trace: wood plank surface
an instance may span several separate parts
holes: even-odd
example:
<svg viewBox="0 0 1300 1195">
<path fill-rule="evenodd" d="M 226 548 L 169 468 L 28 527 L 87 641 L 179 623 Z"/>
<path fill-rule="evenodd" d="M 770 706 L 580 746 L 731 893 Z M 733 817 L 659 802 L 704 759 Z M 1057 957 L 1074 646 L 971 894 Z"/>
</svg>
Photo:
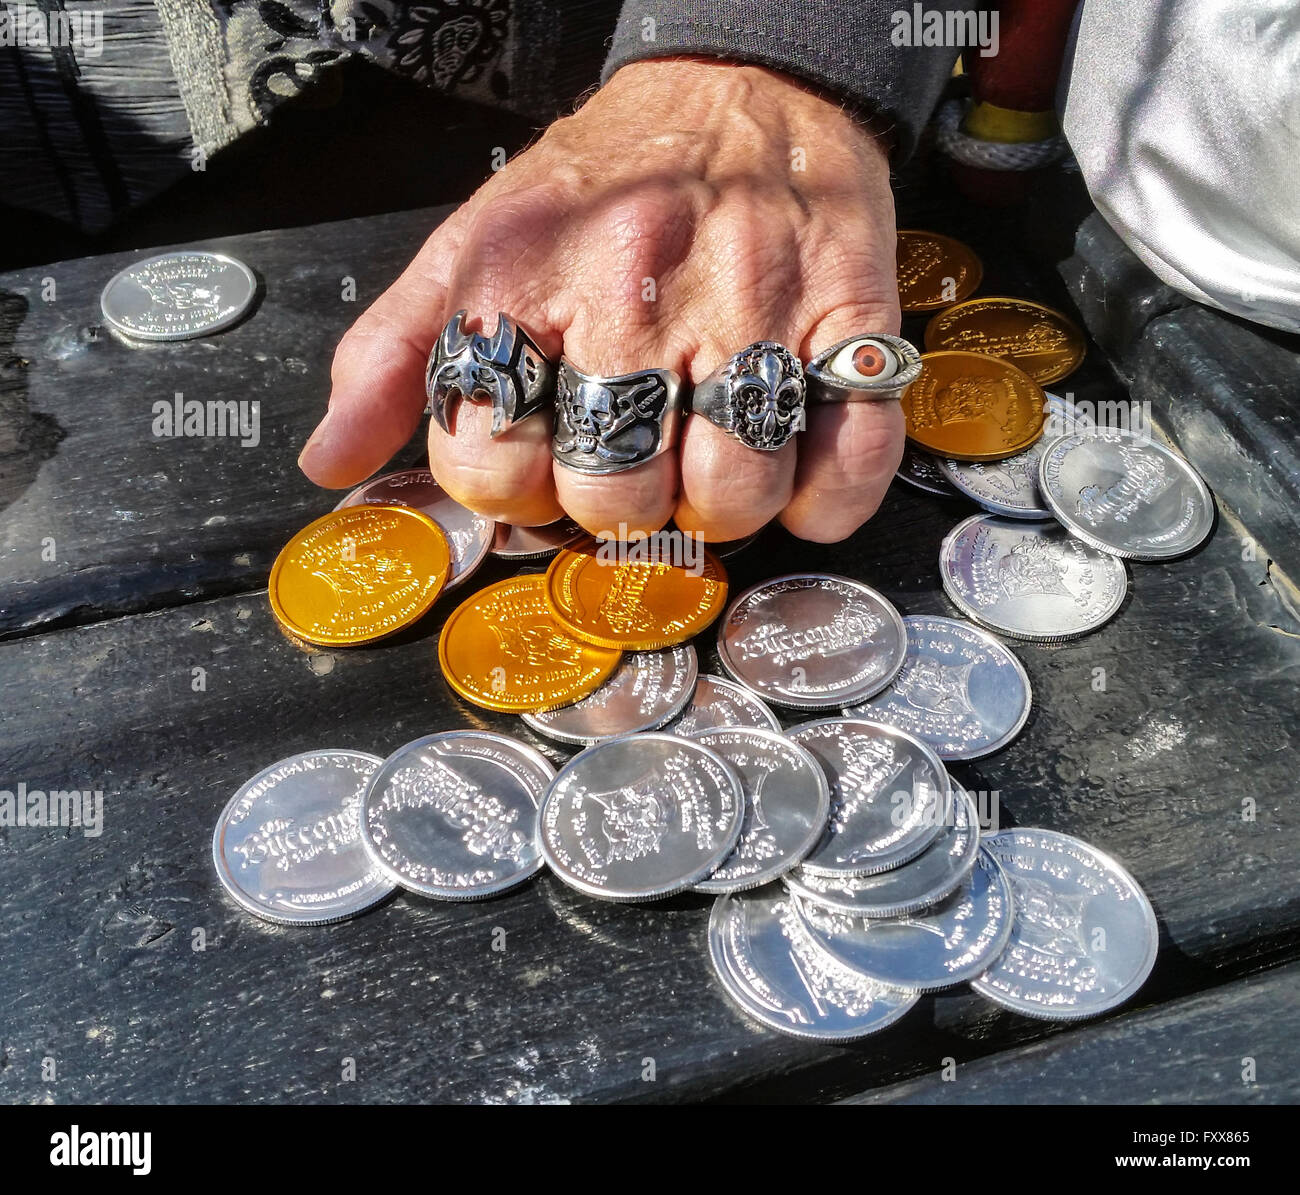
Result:
<svg viewBox="0 0 1300 1195">
<path fill-rule="evenodd" d="M 449 209 L 441 208 L 211 240 L 191 247 L 230 252 L 258 274 L 262 292 L 241 324 L 217 335 L 172 343 L 128 344 L 105 327 L 98 308 L 103 287 L 115 273 L 148 254 L 135 252 L 88 258 L 0 275 L 0 637 L 46 626 L 81 622 L 261 586 L 281 545 L 323 505 L 324 496 L 296 468 L 297 453 L 326 407 L 333 347 L 358 314 L 387 286 Z M 239 437 L 161 437 L 154 434 L 155 402 L 173 402 L 177 392 L 189 401 L 259 403 L 259 435 L 254 445 Z"/>
<path fill-rule="evenodd" d="M 1191 996 L 1141 1010 L 954 1068 L 946 1081 L 937 1073 L 844 1100 L 850 1104 L 1205 1104 L 1222 1105 L 1294 1103 L 1300 1101 L 1300 1042 L 1292 1030 L 1300 965 L 1292 963 Z M 1221 1152 L 1234 1152 L 1229 1144 Z"/>
<path fill-rule="evenodd" d="M 1292 594 L 1300 580 L 1300 446 L 1294 419 L 1295 397 L 1300 388 L 1300 336 L 1284 334 L 1191 302 L 1161 284 L 1095 212 L 1079 227 L 1074 254 L 1060 267 L 1091 334 L 1110 351 L 1132 401 L 1142 405 L 1197 467 L 1222 503 L 1233 511 L 1257 542 L 1255 551 L 1287 576 Z"/>
</svg>

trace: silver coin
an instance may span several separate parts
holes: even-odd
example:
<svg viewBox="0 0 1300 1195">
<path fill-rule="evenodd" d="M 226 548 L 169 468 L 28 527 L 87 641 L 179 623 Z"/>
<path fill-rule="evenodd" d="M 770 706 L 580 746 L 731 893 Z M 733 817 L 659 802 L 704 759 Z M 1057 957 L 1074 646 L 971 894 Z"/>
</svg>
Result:
<svg viewBox="0 0 1300 1195">
<path fill-rule="evenodd" d="M 562 766 L 575 756 L 578 748 L 571 745 L 564 745 L 533 732 L 526 725 L 521 725 L 516 728 L 519 740 L 540 754 L 556 767 Z"/>
<path fill-rule="evenodd" d="M 1018 638 L 1051 642 L 1072 639 L 1097 629 L 1117 613 L 1128 591 L 1127 571 L 1120 559 L 1089 547 L 1056 524 L 1029 523 L 985 514 L 973 516 L 957 525 L 942 542 L 939 570 L 946 595 L 964 614 L 988 628 Z"/>
<path fill-rule="evenodd" d="M 880 1031 L 903 1016 L 917 1001 L 920 995 L 889 989 L 837 961 L 817 944 L 796 909 L 794 899 L 775 885 L 752 893 L 718 897 L 710 915 L 708 937 L 711 963 L 727 995 L 747 1014 L 770 1028 L 793 1036 L 828 1041 L 850 1041 Z"/>
<path fill-rule="evenodd" d="M 537 732 L 566 744 L 589 745 L 628 733 L 661 728 L 679 714 L 690 699 L 698 678 L 698 663 L 695 649 L 689 643 L 660 651 L 626 652 L 618 667 L 608 680 L 586 697 L 570 705 L 540 713 L 526 713 L 521 716 L 524 723 Z"/>
<path fill-rule="evenodd" d="M 358 814 L 365 789 L 382 762 L 375 755 L 349 750 L 317 750 L 289 757 L 263 770 L 237 790 L 220 815 L 213 836 L 213 860 L 219 880 L 237 903 L 257 916 L 280 924 L 315 925 L 343 920 L 363 912 L 393 893 L 394 885 L 370 860 L 360 841 Z"/>
<path fill-rule="evenodd" d="M 1184 555 L 1200 545 L 1210 533 L 1214 518 L 1214 501 L 1202 478 L 1181 455 L 1136 433 L 1115 429 L 1095 429 L 1058 438 L 1043 450 L 1038 481 L 1052 513 L 1072 533 L 1095 548 L 1118 557 L 1141 560 L 1162 560 Z"/>
<path fill-rule="evenodd" d="M 101 295 L 101 313 L 108 324 L 126 336 L 143 341 L 178 341 L 202 336 L 225 329 L 239 320 L 251 306 L 257 289 L 257 279 L 246 265 L 224 254 L 198 251 L 185 251 L 159 255 L 135 263 L 111 278 Z"/>
<path fill-rule="evenodd" d="M 451 565 L 444 592 L 449 591 L 468 580 L 486 560 L 494 542 L 497 526 L 494 521 L 469 510 L 446 494 L 427 469 L 409 469 L 374 478 L 351 492 L 336 506 L 335 510 L 362 505 L 400 505 L 416 509 L 432 518 L 444 532 L 450 549 Z"/>
<path fill-rule="evenodd" d="M 542 559 L 552 556 L 562 547 L 583 533 L 583 529 L 571 519 L 564 517 L 549 524 L 535 527 L 517 526 L 498 522 L 492 554 L 502 559 L 519 561 Z"/>
<path fill-rule="evenodd" d="M 690 700 L 679 716 L 664 728 L 671 733 L 687 737 L 712 728 L 748 726 L 762 729 L 781 730 L 780 722 L 762 700 L 743 686 L 733 681 L 708 674 L 699 676 Z"/>
<path fill-rule="evenodd" d="M 832 877 L 872 875 L 899 866 L 920 854 L 935 840 L 948 815 L 951 798 L 949 780 L 942 763 L 926 745 L 896 728 L 861 720 L 827 719 L 795 726 L 787 736 L 811 752 L 824 769 L 831 786 L 831 813 L 825 837 L 801 864 L 805 872 Z"/>
<path fill-rule="evenodd" d="M 805 749 L 773 730 L 744 727 L 724 727 L 698 732 L 694 740 L 715 751 L 740 776 L 746 805 L 739 842 L 707 879 L 697 882 L 694 890 L 715 895 L 752 889 L 779 877 L 802 860 L 820 840 L 826 829 L 830 807 L 829 785 L 818 761 Z"/>
<path fill-rule="evenodd" d="M 941 990 L 975 979 L 1003 954 L 1011 935 L 1014 918 L 1011 890 L 999 864 L 982 848 L 971 871 L 952 894 L 935 906 L 898 918 L 872 919 L 830 910 L 796 897 L 799 911 L 817 942 L 835 958 L 886 985 L 908 991 L 925 992 Z"/>
<path fill-rule="evenodd" d="M 683 891 L 712 872 L 738 842 L 744 810 L 743 788 L 734 771 L 715 753 L 695 742 L 659 732 L 616 738 L 586 749 L 561 769 L 544 798 L 539 817 L 539 837 L 546 862 L 561 880 L 580 891 L 610 900 L 631 901 L 651 899 Z"/>
<path fill-rule="evenodd" d="M 719 657 L 728 674 L 769 701 L 800 709 L 823 709 L 865 700 L 886 687 L 900 670 L 906 653 L 906 636 L 901 618 L 892 604 L 868 586 L 845 577 L 821 574 L 792 574 L 768 580 L 746 590 L 731 603 L 723 617 L 718 634 Z"/>
<path fill-rule="evenodd" d="M 991 513 L 1019 519 L 1043 520 L 1055 517 L 1039 490 L 1039 463 L 1048 439 L 1042 437 L 1024 452 L 999 461 L 973 462 L 936 458 L 936 466 L 956 490 Z M 1054 426 L 1071 426 L 1079 422 L 1072 405 L 1055 395 L 1047 394 L 1048 418 Z"/>
<path fill-rule="evenodd" d="M 861 917 L 884 918 L 916 913 L 945 899 L 959 887 L 973 868 L 981 844 L 977 805 L 967 792 L 954 782 L 952 812 L 949 822 L 924 852 L 897 868 L 867 877 L 825 877 L 796 868 L 782 878 L 786 887 L 796 895 L 827 909 Z"/>
<path fill-rule="evenodd" d="M 984 839 L 984 848 L 1001 863 L 1014 895 L 1015 917 L 1010 943 L 1000 959 L 971 984 L 984 997 L 1025 1015 L 1052 1020 L 1074 1020 L 1099 1015 L 1122 1005 L 1138 991 L 1154 966 L 1158 946 L 1158 927 L 1152 906 L 1138 883 L 1118 862 L 1077 838 L 1043 829 L 1011 829 Z"/>
<path fill-rule="evenodd" d="M 943 761 L 976 759 L 1003 748 L 1019 734 L 1030 714 L 1032 689 L 1024 668 L 1012 652 L 987 633 L 962 621 L 936 616 L 906 616 L 908 651 L 904 666 L 891 687 L 868 702 L 844 709 L 845 716 L 894 724 L 928 744 Z"/>
<path fill-rule="evenodd" d="M 476 900 L 509 890 L 537 873 L 543 864 L 535 833 L 538 803 L 556 772 L 538 752 L 506 736 L 476 731 L 453 731 L 425 736 L 403 746 L 384 761 L 367 788 L 360 812 L 361 842 L 374 863 L 396 884 L 419 894 L 444 900 Z"/>
<path fill-rule="evenodd" d="M 958 497 L 959 493 L 940 469 L 936 458 L 929 454 L 910 446 L 905 447 L 901 463 L 894 476 L 916 489 L 943 497 Z"/>
</svg>

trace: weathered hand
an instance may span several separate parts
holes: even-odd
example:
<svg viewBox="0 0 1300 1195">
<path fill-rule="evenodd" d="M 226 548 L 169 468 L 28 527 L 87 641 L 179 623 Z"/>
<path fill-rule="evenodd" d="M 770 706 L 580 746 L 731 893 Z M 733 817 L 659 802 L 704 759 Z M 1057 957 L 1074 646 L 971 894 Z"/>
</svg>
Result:
<svg viewBox="0 0 1300 1195">
<path fill-rule="evenodd" d="M 758 339 L 780 340 L 805 360 L 849 335 L 899 330 L 894 267 L 894 213 L 885 152 L 874 136 L 827 101 L 784 76 L 757 67 L 673 58 L 628 65 L 571 117 L 556 122 L 537 143 L 500 171 L 430 237 L 406 271 L 347 332 L 336 352 L 329 412 L 304 449 L 300 465 L 324 487 L 351 486 L 382 466 L 412 434 L 423 408 L 425 360 L 445 321 L 462 307 L 490 333 L 498 311 L 512 315 L 557 359 L 562 351 L 580 370 L 609 376 L 657 366 L 677 370 L 687 385 L 700 381 L 738 349 Z M 775 453 L 744 448 L 699 415 L 687 418 L 679 448 L 627 472 L 592 477 L 555 465 L 550 454 L 551 420 L 542 414 L 523 420 L 498 439 L 489 439 L 490 404 L 460 402 L 451 436 L 431 422 L 428 447 L 433 475 L 452 496 L 477 511 L 514 523 L 538 525 L 568 513 L 589 530 L 658 529 L 672 516 L 680 527 L 717 541 L 747 535 L 775 516 L 800 537 L 829 543 L 849 535 L 875 511 L 901 455 L 904 422 L 896 402 L 810 406 L 805 431 Z"/>
</svg>

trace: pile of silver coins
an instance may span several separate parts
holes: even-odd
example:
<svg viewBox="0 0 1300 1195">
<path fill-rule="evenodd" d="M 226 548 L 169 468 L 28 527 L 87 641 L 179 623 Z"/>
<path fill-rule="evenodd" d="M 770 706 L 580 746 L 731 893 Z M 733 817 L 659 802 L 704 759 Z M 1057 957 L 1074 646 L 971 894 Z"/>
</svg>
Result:
<svg viewBox="0 0 1300 1195">
<path fill-rule="evenodd" d="M 936 458 L 909 447 L 897 476 L 915 487 L 943 496 L 968 498 L 985 511 L 960 522 L 943 542 L 939 564 L 944 591 L 957 609 L 977 623 L 1007 636 L 1049 642 L 1068 640 L 1096 630 L 1119 611 L 1128 592 L 1128 577 L 1123 561 L 1163 561 L 1190 553 L 1210 534 L 1214 521 L 1214 501 L 1205 483 L 1185 459 L 1140 429 L 1099 427 L 1064 398 L 1050 394 L 1045 435 L 1025 453 L 993 462 L 969 462 Z"/>
<path fill-rule="evenodd" d="M 316 751 L 279 762 L 244 785 L 220 815 L 212 847 L 217 874 L 239 904 L 261 917 L 286 924 L 320 924 L 360 914 L 400 888 L 430 898 L 457 901 L 493 898 L 543 870 L 590 897 L 629 903 L 692 891 L 715 896 L 707 943 L 720 985 L 744 1012 L 782 1032 L 840 1042 L 882 1030 L 926 993 L 968 983 L 988 998 L 1027 1015 L 1063 1019 L 1096 1015 L 1125 1001 L 1142 985 L 1155 960 L 1157 936 L 1152 906 L 1122 866 L 1079 840 L 1047 830 L 1017 829 L 981 837 L 981 809 L 946 770 L 945 761 L 975 758 L 1009 743 L 1029 716 L 1030 688 L 1023 667 L 1003 645 L 968 623 L 937 617 L 902 618 L 884 597 L 858 581 L 824 574 L 798 574 L 765 581 L 734 598 L 718 625 L 718 655 L 729 676 L 700 675 L 693 646 L 631 653 L 593 697 L 548 714 L 525 715 L 526 735 L 581 749 L 559 767 L 523 738 L 479 731 L 450 731 L 421 737 L 384 759 L 354 751 Z M 785 730 L 767 700 L 807 719 Z"/>
</svg>

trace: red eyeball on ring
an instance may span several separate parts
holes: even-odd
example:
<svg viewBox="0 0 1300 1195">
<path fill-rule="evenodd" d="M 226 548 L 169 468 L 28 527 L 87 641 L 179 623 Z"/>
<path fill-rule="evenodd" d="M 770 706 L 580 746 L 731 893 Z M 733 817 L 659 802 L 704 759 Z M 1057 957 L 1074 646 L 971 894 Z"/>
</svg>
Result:
<svg viewBox="0 0 1300 1195">
<path fill-rule="evenodd" d="M 901 370 L 902 363 L 896 351 L 885 342 L 870 338 L 862 338 L 844 346 L 829 363 L 829 370 L 849 380 L 873 382 L 882 381 L 894 376 Z"/>
</svg>

